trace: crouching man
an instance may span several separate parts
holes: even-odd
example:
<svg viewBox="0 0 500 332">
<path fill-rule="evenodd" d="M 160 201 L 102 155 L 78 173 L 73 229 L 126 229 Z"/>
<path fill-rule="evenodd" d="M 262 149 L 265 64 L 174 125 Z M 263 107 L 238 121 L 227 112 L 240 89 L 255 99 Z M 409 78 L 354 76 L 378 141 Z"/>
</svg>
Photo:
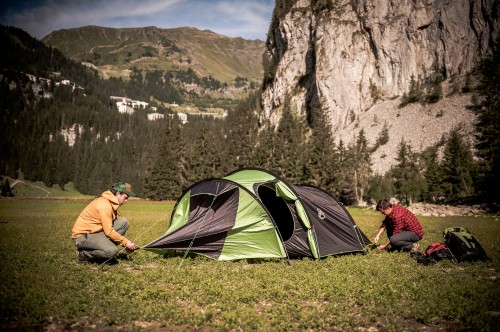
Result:
<svg viewBox="0 0 500 332">
<path fill-rule="evenodd" d="M 94 200 L 86 206 L 77 219 L 72 229 L 72 238 L 77 248 L 77 260 L 80 262 L 104 262 L 114 257 L 119 251 L 116 245 L 120 244 L 124 246 L 128 252 L 132 252 L 138 248 L 135 243 L 128 239 L 124 236 L 129 226 L 127 219 L 121 217 L 117 217 L 119 207 L 126 203 L 128 198 L 132 196 L 136 196 L 132 191 L 130 183 L 118 182 L 113 185 L 111 189 L 102 193 L 100 197 Z"/>
<path fill-rule="evenodd" d="M 376 210 L 382 213 L 385 217 L 377 234 L 374 239 L 375 244 L 379 242 L 380 236 L 384 231 L 387 231 L 388 242 L 376 248 L 380 250 L 385 250 L 390 244 L 393 249 L 415 252 L 419 249 L 419 241 L 423 238 L 424 232 L 422 226 L 413 213 L 412 213 L 406 208 L 399 205 L 392 205 L 387 199 L 381 199 L 376 206 Z"/>
</svg>

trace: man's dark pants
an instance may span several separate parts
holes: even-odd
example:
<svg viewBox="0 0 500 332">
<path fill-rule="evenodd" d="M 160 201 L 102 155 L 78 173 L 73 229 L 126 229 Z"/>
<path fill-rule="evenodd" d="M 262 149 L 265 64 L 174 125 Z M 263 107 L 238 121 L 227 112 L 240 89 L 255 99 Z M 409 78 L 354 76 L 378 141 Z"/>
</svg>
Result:
<svg viewBox="0 0 500 332">
<path fill-rule="evenodd" d="M 81 235 L 74 240 L 78 250 L 82 252 L 89 259 L 108 259 L 116 255 L 118 252 L 117 244 L 113 242 L 102 232 Z M 124 218 L 117 218 L 113 223 L 113 227 L 118 234 L 124 235 L 128 229 L 129 225 L 128 220 Z"/>
<path fill-rule="evenodd" d="M 397 234 L 391 235 L 389 239 L 393 248 L 396 249 L 402 249 L 407 251 L 411 251 L 413 243 L 420 241 L 420 237 L 416 234 L 410 231 L 404 231 Z"/>
</svg>

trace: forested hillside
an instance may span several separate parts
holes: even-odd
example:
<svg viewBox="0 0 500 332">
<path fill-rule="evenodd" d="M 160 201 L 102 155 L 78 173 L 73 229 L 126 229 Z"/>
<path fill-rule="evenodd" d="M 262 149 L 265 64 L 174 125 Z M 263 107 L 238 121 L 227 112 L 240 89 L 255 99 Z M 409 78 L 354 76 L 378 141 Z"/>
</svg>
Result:
<svg viewBox="0 0 500 332">
<path fill-rule="evenodd" d="M 149 95 L 137 88 L 131 98 L 147 98 L 152 97 L 160 103 L 188 103 L 201 109 L 217 107 L 223 108 L 229 103 L 247 96 L 250 91 L 255 91 L 259 86 L 263 72 L 261 61 L 264 45 L 262 41 L 222 36 L 207 30 L 203 31 L 188 27 L 168 29 L 160 29 L 155 27 L 129 28 L 120 29 L 94 26 L 87 26 L 78 28 L 54 31 L 41 40 L 47 45 L 57 48 L 72 60 L 83 63 L 97 70 L 100 77 L 129 82 L 144 78 L 148 83 L 147 90 Z"/>
<path fill-rule="evenodd" d="M 0 41 L 9 51 L 0 55 L 0 167 L 1 175 L 62 186 L 72 181 L 80 192 L 97 195 L 117 180 L 129 181 L 140 196 L 155 199 L 176 199 L 185 189 L 198 180 L 222 176 L 238 167 L 262 167 L 275 172 L 293 183 L 307 183 L 319 186 L 338 197 L 346 204 L 359 204 L 363 201 L 395 196 L 407 202 L 419 200 L 436 201 L 477 197 L 492 201 L 498 198 L 499 170 L 499 143 L 498 80 L 499 65 L 497 48 L 494 57 L 484 62 L 477 74 L 481 79 L 473 107 L 478 115 L 479 146 L 472 148 L 458 132 L 454 132 L 435 146 L 420 153 L 415 153 L 410 145 L 402 141 L 398 148 L 398 164 L 384 175 L 373 175 L 371 154 L 387 142 L 387 134 L 382 133 L 374 146 L 370 145 L 362 130 L 353 144 L 334 143 L 328 121 L 320 110 L 313 109 L 307 119 L 299 118 L 289 105 L 283 108 L 283 115 L 276 129 L 261 123 L 258 117 L 262 103 L 258 93 L 227 109 L 227 116 L 221 119 L 187 114 L 187 122 L 180 120 L 173 110 L 157 105 L 156 112 L 165 116 L 154 121 L 148 120 L 149 109 L 138 109 L 131 114 L 120 113 L 109 96 L 133 95 L 136 89 L 150 95 L 157 88 L 152 79 L 139 75 L 127 82 L 113 79 L 102 80 L 96 71 L 68 59 L 56 49 L 48 47 L 17 28 L 0 27 Z M 164 93 L 175 93 L 175 88 L 163 86 Z"/>
<path fill-rule="evenodd" d="M 235 167 L 232 150 L 223 149 L 225 137 L 229 140 L 242 141 L 231 134 L 226 135 L 225 127 L 232 126 L 233 111 L 225 121 L 208 117 L 188 115 L 188 123 L 183 125 L 174 114 L 172 110 L 153 103 L 164 117 L 154 121 L 147 120 L 150 110 L 140 109 L 131 114 L 120 114 L 110 96 L 131 96 L 139 99 L 157 93 L 174 95 L 177 91 L 154 72 L 133 75 L 128 82 L 117 79 L 102 80 L 96 71 L 70 60 L 55 48 L 50 48 L 18 28 L 1 26 L 0 41 L 10 51 L 2 53 L 0 60 L 0 102 L 2 131 L 0 135 L 1 173 L 12 178 L 23 177 L 28 180 L 40 180 L 49 186 L 56 185 L 62 186 L 71 181 L 81 193 L 98 194 L 113 182 L 120 180 L 131 182 L 140 195 L 159 199 L 176 198 L 191 182 L 220 174 Z M 196 75 L 187 69 L 185 79 L 196 79 Z M 179 134 L 165 146 L 165 138 L 171 139 L 174 133 Z M 246 128 L 250 122 L 257 126 L 256 118 L 245 122 Z M 247 133 L 246 129 L 236 134 L 243 135 Z M 64 81 L 70 81 L 70 85 L 60 84 Z M 163 150 L 159 150 L 159 146 L 163 141 Z M 144 183 L 150 186 L 144 191 Z M 240 161 L 237 166 L 243 166 L 244 162 Z M 214 161 L 209 161 L 213 155 Z M 165 184 L 160 186 L 156 182 Z"/>
<path fill-rule="evenodd" d="M 0 149 L 2 174 L 15 178 L 21 175 L 30 180 L 42 180 L 48 185 L 56 184 L 62 187 L 72 180 L 81 192 L 96 194 L 112 182 L 123 178 L 135 184 L 139 192 L 142 192 L 142 179 L 154 138 L 159 136 L 166 123 L 161 121 L 149 122 L 144 113 L 137 112 L 132 115 L 118 113 L 109 100 L 109 96 L 118 94 L 127 87 L 114 85 L 112 81 L 104 81 L 98 78 L 97 73 L 64 57 L 58 50 L 47 47 L 20 29 L 1 27 L 0 32 L 0 42 L 9 52 L 2 52 L 0 59 L 0 96 L 1 124 Z M 70 146 L 63 132 L 74 129 L 74 145 Z M 67 85 L 56 86 L 56 82 L 70 80 L 84 89 L 76 89 Z"/>
</svg>

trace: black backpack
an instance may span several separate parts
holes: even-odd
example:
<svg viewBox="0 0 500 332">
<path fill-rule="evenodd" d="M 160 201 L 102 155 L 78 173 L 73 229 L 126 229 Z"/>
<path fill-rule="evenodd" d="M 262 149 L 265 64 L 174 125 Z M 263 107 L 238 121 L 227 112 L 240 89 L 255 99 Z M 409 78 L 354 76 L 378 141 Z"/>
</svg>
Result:
<svg viewBox="0 0 500 332">
<path fill-rule="evenodd" d="M 452 227 L 446 229 L 443 233 L 445 243 L 454 255 L 458 262 L 473 261 L 485 261 L 490 260 L 483 248 L 470 232 L 466 229 L 461 227 Z"/>
</svg>

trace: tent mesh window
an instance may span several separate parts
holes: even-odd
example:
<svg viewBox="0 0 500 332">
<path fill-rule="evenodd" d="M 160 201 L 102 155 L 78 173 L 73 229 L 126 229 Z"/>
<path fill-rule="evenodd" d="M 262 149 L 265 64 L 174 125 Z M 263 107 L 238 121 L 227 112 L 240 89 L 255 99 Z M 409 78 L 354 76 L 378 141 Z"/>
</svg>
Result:
<svg viewBox="0 0 500 332">
<path fill-rule="evenodd" d="M 294 224 L 293 217 L 286 202 L 283 198 L 277 196 L 275 190 L 265 185 L 261 185 L 258 189 L 258 195 L 260 199 L 266 208 L 273 219 L 282 237 L 283 241 L 287 241 L 293 235 L 294 231 Z"/>
</svg>

